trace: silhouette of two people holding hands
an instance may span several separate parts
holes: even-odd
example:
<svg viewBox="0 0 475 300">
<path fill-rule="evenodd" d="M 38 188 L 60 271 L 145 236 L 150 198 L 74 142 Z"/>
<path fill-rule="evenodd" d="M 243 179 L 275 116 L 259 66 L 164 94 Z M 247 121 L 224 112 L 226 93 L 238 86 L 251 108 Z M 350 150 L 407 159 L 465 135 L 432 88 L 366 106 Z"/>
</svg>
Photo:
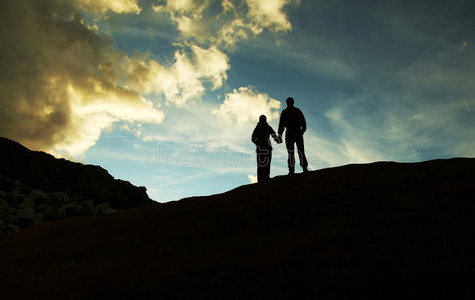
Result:
<svg viewBox="0 0 475 300">
<path fill-rule="evenodd" d="M 302 167 L 304 172 L 308 172 L 308 163 L 305 156 L 303 135 L 306 130 L 306 122 L 303 114 L 300 109 L 294 107 L 294 98 L 290 97 L 286 99 L 287 107 L 281 113 L 278 130 L 278 135 L 267 122 L 265 115 L 261 115 L 258 123 L 252 134 L 252 142 L 256 145 L 257 161 L 257 176 L 258 182 L 264 182 L 270 179 L 270 168 L 272 156 L 272 148 L 270 140 L 270 135 L 278 145 L 282 142 L 282 135 L 285 130 L 285 143 L 288 154 L 288 161 L 289 175 L 295 174 L 295 145 L 296 145 L 301 167 Z"/>
</svg>

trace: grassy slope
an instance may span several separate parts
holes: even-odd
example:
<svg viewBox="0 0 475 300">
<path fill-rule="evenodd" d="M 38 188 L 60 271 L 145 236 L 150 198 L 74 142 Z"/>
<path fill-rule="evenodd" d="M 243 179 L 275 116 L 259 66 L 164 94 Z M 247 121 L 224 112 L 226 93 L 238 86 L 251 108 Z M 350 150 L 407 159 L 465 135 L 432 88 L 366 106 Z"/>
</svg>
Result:
<svg viewBox="0 0 475 300">
<path fill-rule="evenodd" d="M 385 298 L 440 298 L 463 299 L 475 297 L 475 206 L 475 159 L 451 159 L 412 164 L 380 163 L 347 166 L 317 171 L 291 177 L 276 177 L 268 184 L 243 186 L 223 194 L 186 199 L 175 202 L 133 209 L 106 216 L 77 218 L 43 224 L 20 233 L 0 237 L 0 299 L 20 296 L 27 297 L 82 298 L 87 296 L 100 297 L 160 296 L 168 298 L 256 298 L 265 297 L 282 298 L 312 296 L 337 299 L 370 296 Z"/>
</svg>

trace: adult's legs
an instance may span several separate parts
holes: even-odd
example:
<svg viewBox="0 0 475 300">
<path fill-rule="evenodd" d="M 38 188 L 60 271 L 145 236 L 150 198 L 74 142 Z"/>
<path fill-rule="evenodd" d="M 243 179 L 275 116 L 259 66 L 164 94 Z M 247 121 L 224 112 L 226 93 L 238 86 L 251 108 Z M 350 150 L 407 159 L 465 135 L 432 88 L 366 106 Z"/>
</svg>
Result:
<svg viewBox="0 0 475 300">
<path fill-rule="evenodd" d="M 296 140 L 297 150 L 299 158 L 300 164 L 304 171 L 307 171 L 308 163 L 307 159 L 306 158 L 304 148 L 304 144 L 303 135 L 301 135 L 296 138 Z"/>
<path fill-rule="evenodd" d="M 295 171 L 295 161 L 294 148 L 294 144 L 295 142 L 293 138 L 290 138 L 286 136 L 286 140 L 285 141 L 288 154 L 288 162 L 289 174 L 293 174 Z"/>
<path fill-rule="evenodd" d="M 263 182 L 269 179 L 270 173 L 271 154 L 272 154 L 271 150 L 267 149 L 262 149 L 257 151 L 257 176 L 258 182 Z"/>
<path fill-rule="evenodd" d="M 272 151 L 270 151 L 266 154 L 266 158 L 267 164 L 263 166 L 263 174 L 264 180 L 268 180 L 270 177 L 270 171 L 272 155 Z"/>
</svg>

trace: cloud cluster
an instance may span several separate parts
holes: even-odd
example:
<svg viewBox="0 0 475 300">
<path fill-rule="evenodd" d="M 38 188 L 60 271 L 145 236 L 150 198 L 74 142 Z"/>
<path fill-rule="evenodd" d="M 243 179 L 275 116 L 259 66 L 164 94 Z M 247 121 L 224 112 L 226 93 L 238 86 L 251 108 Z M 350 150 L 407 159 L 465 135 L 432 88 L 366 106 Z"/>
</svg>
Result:
<svg viewBox="0 0 475 300">
<path fill-rule="evenodd" d="M 234 1 L 224 0 L 219 7 L 213 1 L 197 0 L 166 1 L 152 6 L 157 14 L 168 14 L 180 33 L 180 39 L 174 45 L 175 49 L 173 60 L 164 62 L 159 59 L 161 54 L 136 53 L 132 56 L 117 50 L 109 33 L 113 26 L 105 30 L 99 30 L 113 14 L 130 14 L 140 20 L 142 9 L 138 0 L 26 0 L 22 1 L 4 0 L 0 13 L 0 59 L 0 134 L 19 141 L 32 148 L 50 151 L 62 156 L 79 156 L 96 143 L 102 131 L 119 121 L 158 124 L 164 119 L 164 110 L 157 101 L 162 101 L 167 105 L 182 107 L 201 98 L 207 91 L 219 89 L 227 79 L 227 71 L 231 68 L 226 51 L 238 41 L 259 33 L 265 28 L 274 32 L 290 30 L 291 26 L 283 12 L 284 7 L 290 0 L 269 1 L 259 0 Z M 216 111 L 216 115 L 233 119 L 240 123 L 256 118 L 257 114 L 266 113 L 271 119 L 281 104 L 247 88 L 241 88 L 226 96 L 225 102 Z M 259 107 L 260 111 L 247 109 L 251 104 Z"/>
<path fill-rule="evenodd" d="M 284 12 L 285 6 L 299 2 L 294 0 L 278 0 L 274 1 L 260 0 L 218 1 L 190 0 L 172 1 L 160 1 L 151 7 L 159 16 L 168 15 L 180 34 L 180 41 L 176 44 L 183 49 L 175 52 L 175 63 L 168 68 L 152 63 L 147 63 L 149 72 L 145 78 L 141 78 L 137 82 L 143 82 L 144 91 L 164 94 L 167 102 L 182 107 L 191 100 L 200 98 L 206 91 L 206 83 L 209 83 L 212 90 L 219 88 L 227 78 L 226 74 L 230 67 L 227 51 L 233 50 L 238 42 L 259 34 L 265 29 L 274 32 L 285 32 L 291 30 L 291 25 Z M 218 108 L 212 109 L 212 113 L 222 119 L 242 125 L 250 121 L 256 121 L 261 114 L 266 114 L 271 121 L 279 114 L 275 111 L 280 108 L 280 102 L 271 98 L 266 94 L 258 92 L 249 87 L 241 87 L 226 95 L 223 102 Z M 190 52 L 190 57 L 184 54 Z"/>
<path fill-rule="evenodd" d="M 277 100 L 270 97 L 264 93 L 259 93 L 248 87 L 242 87 L 227 94 L 224 101 L 218 109 L 213 110 L 213 114 L 230 121 L 234 121 L 238 124 L 243 124 L 252 121 L 256 122 L 259 118 L 260 115 L 266 115 L 268 121 L 278 118 L 279 114 L 276 110 L 280 109 L 281 103 Z"/>
<path fill-rule="evenodd" d="M 280 31 L 287 31 L 291 29 L 291 23 L 287 20 L 287 16 L 282 12 L 282 8 L 286 5 L 290 4 L 292 2 L 289 0 L 277 0 L 273 1 L 263 0 L 247 0 L 249 8 L 249 12 L 248 17 L 252 20 L 254 32 L 258 33 L 262 31 L 265 27 L 275 32 Z"/>
<path fill-rule="evenodd" d="M 87 11 L 100 14 L 103 14 L 111 11 L 115 13 L 133 13 L 138 14 L 141 12 L 141 8 L 139 7 L 138 0 L 77 0 L 77 5 L 81 8 Z"/>
<path fill-rule="evenodd" d="M 292 26 L 283 10 L 285 6 L 299 2 L 295 0 L 237 0 L 239 1 L 226 0 L 220 1 L 219 9 L 216 1 L 190 0 L 175 1 L 167 0 L 165 4 L 161 4 L 153 5 L 154 11 L 158 13 L 165 13 L 169 14 L 172 20 L 176 25 L 183 39 L 188 42 L 191 40 L 201 43 L 211 43 L 218 46 L 226 48 L 234 48 L 237 42 L 247 39 L 252 35 L 256 35 L 262 33 L 264 29 L 274 32 L 285 32 L 291 30 Z"/>
<path fill-rule="evenodd" d="M 164 116 L 161 110 L 138 91 L 121 84 L 121 80 L 129 74 L 121 73 L 117 63 L 128 59 L 126 55 L 115 50 L 109 38 L 101 36 L 86 26 L 76 11 L 75 3 L 70 1 L 32 0 L 19 1 L 9 0 L 3 2 L 0 14 L 1 30 L 0 37 L 2 46 L 0 50 L 0 99 L 2 108 L 0 112 L 0 135 L 10 137 L 23 143 L 32 148 L 50 151 L 67 156 L 75 156 L 81 154 L 95 143 L 103 130 L 118 120 L 157 123 L 161 122 Z M 110 2 L 96 2 L 97 6 Z M 113 5 L 128 2 L 120 0 Z M 79 4 L 93 3 L 81 1 Z M 109 9 L 118 9 L 117 5 Z"/>
<path fill-rule="evenodd" d="M 214 46 L 207 49 L 194 45 L 191 48 L 191 55 L 188 55 L 183 51 L 176 50 L 174 63 L 169 66 L 165 66 L 160 64 L 154 60 L 144 58 L 142 59 L 129 59 L 125 67 L 128 75 L 128 86 L 145 93 L 154 93 L 158 95 L 164 94 L 167 103 L 172 103 L 180 107 L 184 106 L 187 101 L 200 98 L 204 93 L 206 89 L 205 84 L 209 84 L 211 90 L 219 89 L 227 78 L 226 73 L 230 66 L 226 55 Z"/>
</svg>

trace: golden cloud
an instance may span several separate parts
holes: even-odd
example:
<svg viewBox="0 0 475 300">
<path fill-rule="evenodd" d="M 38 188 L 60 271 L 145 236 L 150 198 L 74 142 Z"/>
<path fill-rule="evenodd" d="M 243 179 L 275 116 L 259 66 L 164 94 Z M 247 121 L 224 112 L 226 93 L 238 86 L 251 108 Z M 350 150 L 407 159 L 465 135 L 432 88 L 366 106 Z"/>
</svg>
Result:
<svg viewBox="0 0 475 300">
<path fill-rule="evenodd" d="M 126 55 L 115 50 L 109 38 L 98 34 L 87 27 L 77 13 L 73 2 L 44 0 L 19 1 L 7 0 L 3 5 L 0 15 L 2 31 L 0 35 L 0 58 L 0 99 L 1 103 L 0 118 L 0 134 L 22 142 L 29 147 L 53 152 L 66 156 L 75 156 L 80 155 L 97 141 L 102 130 L 118 121 L 159 123 L 163 118 L 163 112 L 155 105 L 141 96 L 139 92 L 119 83 L 128 74 L 121 73 L 120 62 L 128 59 Z"/>
<path fill-rule="evenodd" d="M 248 175 L 248 179 L 249 179 L 251 184 L 253 183 L 257 183 L 257 177 L 251 174 Z"/>
<path fill-rule="evenodd" d="M 153 10 L 158 13 L 165 13 L 170 14 L 171 19 L 175 23 L 183 38 L 187 39 L 192 38 L 202 42 L 210 38 L 210 34 L 206 25 L 206 22 L 203 21 L 204 17 L 204 12 L 209 6 L 209 1 L 185 0 L 179 0 L 177 1 L 166 1 L 166 4 L 162 5 L 152 5 Z"/>
<path fill-rule="evenodd" d="M 283 10 L 285 6 L 299 1 L 293 0 L 243 0 L 237 1 L 225 0 L 221 2 L 221 11 L 216 11 L 216 7 L 212 1 L 194 0 L 187 0 L 175 1 L 169 0 L 162 4 L 153 6 L 154 11 L 158 13 L 168 13 L 180 32 L 183 39 L 187 41 L 192 40 L 202 43 L 210 43 L 214 45 L 226 48 L 233 48 L 237 42 L 247 39 L 252 35 L 260 34 L 265 28 L 273 32 L 285 32 L 291 30 L 292 27 Z"/>
<path fill-rule="evenodd" d="M 248 16 L 251 21 L 252 27 L 253 32 L 257 34 L 261 32 L 265 28 L 275 32 L 282 31 L 286 31 L 291 30 L 292 27 L 285 14 L 282 10 L 284 6 L 289 4 L 293 1 L 289 0 L 275 0 L 271 1 L 265 0 L 246 0 L 249 8 Z"/>
<path fill-rule="evenodd" d="M 264 93 L 258 93 L 247 87 L 242 87 L 228 94 L 227 94 L 225 99 L 218 109 L 211 111 L 216 115 L 231 122 L 235 122 L 238 124 L 243 124 L 249 122 L 257 122 L 260 115 L 264 114 L 269 121 L 278 118 L 279 114 L 276 110 L 280 109 L 281 103 L 277 100 L 270 97 Z"/>
<path fill-rule="evenodd" d="M 227 77 L 226 72 L 229 68 L 228 57 L 222 52 L 215 47 L 205 49 L 198 46 L 191 46 L 191 54 L 189 55 L 182 51 L 175 51 L 175 60 L 173 64 L 169 66 L 164 66 L 153 60 L 141 59 L 131 59 L 127 61 L 128 83 L 129 87 L 142 93 L 147 93 L 164 94 L 167 104 L 174 104 L 181 107 L 188 101 L 199 99 L 204 93 L 206 89 L 205 83 L 209 83 L 212 89 L 220 88 Z"/>
<path fill-rule="evenodd" d="M 138 14 L 142 11 L 138 4 L 138 0 L 77 0 L 77 5 L 81 8 L 89 12 L 98 13 L 106 13 L 110 11 L 117 13 L 133 13 Z"/>
</svg>

